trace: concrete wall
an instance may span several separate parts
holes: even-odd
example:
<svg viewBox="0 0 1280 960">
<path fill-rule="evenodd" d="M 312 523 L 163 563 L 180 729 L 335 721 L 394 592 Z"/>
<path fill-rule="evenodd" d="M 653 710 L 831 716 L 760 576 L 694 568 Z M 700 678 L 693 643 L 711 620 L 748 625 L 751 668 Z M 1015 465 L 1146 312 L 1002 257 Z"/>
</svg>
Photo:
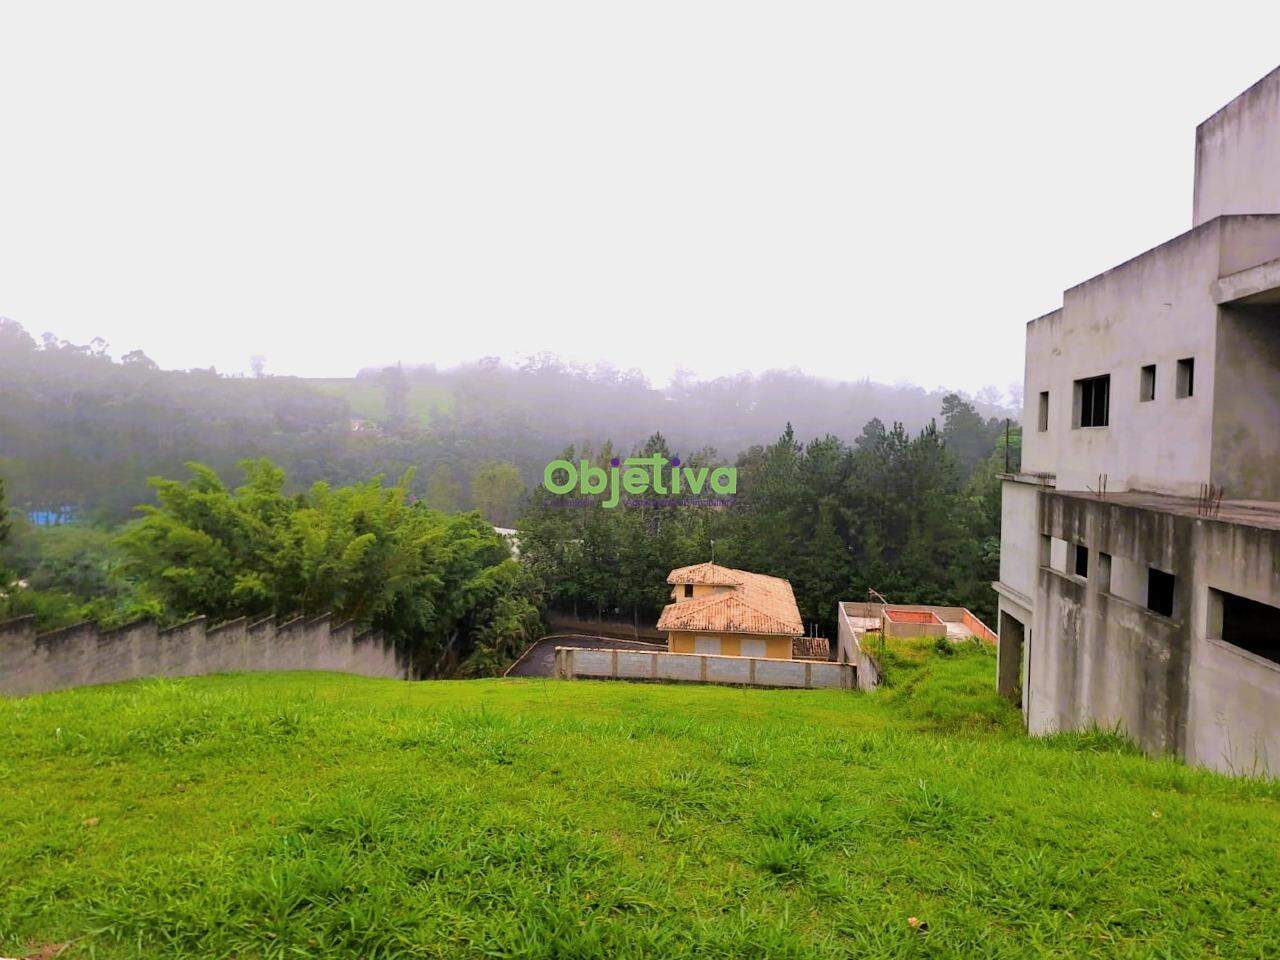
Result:
<svg viewBox="0 0 1280 960">
<path fill-rule="evenodd" d="M 1198 126 L 1196 133 L 1196 151 L 1192 225 L 1198 225 L 1222 214 L 1258 213 L 1280 213 L 1280 101 L 1280 67 Z"/>
<path fill-rule="evenodd" d="M 1280 500 L 1280 307 L 1258 307 L 1250 308 L 1220 308 L 1216 348 L 1219 367 L 1231 375 L 1216 378 L 1213 398 L 1211 482 L 1224 487 L 1229 498 Z"/>
<path fill-rule="evenodd" d="M 1110 492 L 1134 489 L 1194 496 L 1215 465 L 1214 414 L 1218 370 L 1230 370 L 1229 390 L 1255 389 L 1256 381 L 1243 381 L 1227 363 L 1218 360 L 1218 309 L 1212 287 L 1217 278 L 1280 257 L 1280 216 L 1254 216 L 1217 219 L 1065 292 L 1063 308 L 1029 323 L 1026 338 L 1023 471 L 1053 475 L 1060 490 L 1096 489 L 1099 475 L 1106 474 Z M 1074 427 L 1074 381 L 1104 374 L 1110 375 L 1110 415 L 1107 427 Z M 1188 357 L 1195 360 L 1194 395 L 1178 398 L 1175 390 L 1177 361 Z M 1245 413 L 1236 420 L 1240 429 L 1259 429 L 1257 444 L 1266 444 L 1272 436 L 1259 415 Z M 1156 365 L 1155 399 L 1142 402 L 1139 392 L 1142 366 Z M 1246 472 L 1215 464 L 1229 489 L 1245 485 Z M 1048 430 L 1038 430 L 1040 392 L 1049 392 Z"/>
<path fill-rule="evenodd" d="M 880 666 L 873 653 L 868 649 L 865 631 L 853 625 L 850 616 L 865 616 L 862 610 L 864 603 L 838 603 L 837 663 L 853 665 L 855 671 L 854 678 L 858 689 L 865 691 L 873 689 L 879 685 L 881 675 Z"/>
<path fill-rule="evenodd" d="M 1280 531 L 1259 529 L 1212 521 L 1197 522 L 1194 576 L 1198 592 L 1189 617 L 1192 637 L 1187 756 L 1193 762 L 1234 773 L 1265 773 L 1280 776 L 1280 666 L 1216 638 L 1210 624 L 1208 589 L 1222 590 L 1280 608 Z"/>
<path fill-rule="evenodd" d="M 1105 728 L 1119 727 L 1150 752 L 1183 755 L 1191 762 L 1226 771 L 1280 774 L 1280 666 L 1209 636 L 1207 609 L 1210 589 L 1223 590 L 1280 607 L 1280 531 L 1048 492 L 1042 494 L 1041 531 L 1090 547 L 1090 577 L 1083 578 L 1041 566 L 1036 594 L 1025 706 L 1029 730 L 1035 734 L 1081 728 L 1093 723 Z M 1150 566 L 1175 575 L 1174 614 L 1166 618 L 1115 590 L 1134 591 Z M 1101 583 L 1099 554 L 1112 555 L 1112 584 Z M 1117 558 L 1143 574 L 1126 574 L 1127 583 L 1116 582 Z"/>
<path fill-rule="evenodd" d="M 780 660 L 621 650 L 597 650 L 563 647 L 556 649 L 556 676 L 562 679 L 587 678 L 699 682 L 769 687 L 853 689 L 856 685 L 854 668 L 848 664 L 817 661 Z"/>
<path fill-rule="evenodd" d="M 332 625 L 328 614 L 312 620 L 296 619 L 279 625 L 271 618 L 252 623 L 240 619 L 209 628 L 203 617 L 162 631 L 151 621 L 142 621 L 108 632 L 86 623 L 38 635 L 31 617 L 0 623 L 0 695 L 18 696 L 78 686 L 122 681 L 149 676 L 185 676 L 224 672 L 283 670 L 325 670 L 379 677 L 409 678 L 410 666 L 382 636 L 365 630 L 358 634 L 351 623 Z"/>
<path fill-rule="evenodd" d="M 924 611 L 902 610 L 896 607 L 892 609 L 900 612 L 895 616 L 891 610 L 883 612 L 881 618 L 881 635 L 897 637 L 947 637 L 947 625 L 934 615 L 924 619 Z M 908 616 L 913 613 L 918 615 L 915 617 Z"/>
</svg>

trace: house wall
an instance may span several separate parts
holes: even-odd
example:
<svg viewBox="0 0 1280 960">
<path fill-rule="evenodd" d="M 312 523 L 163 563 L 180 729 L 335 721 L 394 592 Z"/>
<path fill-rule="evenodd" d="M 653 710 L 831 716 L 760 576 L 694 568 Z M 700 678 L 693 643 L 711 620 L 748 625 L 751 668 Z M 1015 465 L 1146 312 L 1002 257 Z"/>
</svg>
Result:
<svg viewBox="0 0 1280 960">
<path fill-rule="evenodd" d="M 19 696 L 72 687 L 121 681 L 150 676 L 185 676 L 224 672 L 279 670 L 328 670 L 367 676 L 406 678 L 411 675 L 410 664 L 379 634 L 363 630 L 358 636 L 352 624 L 332 625 L 328 615 L 309 620 L 297 619 L 279 625 L 272 618 L 252 623 L 240 619 L 209 628 L 202 617 L 163 631 L 152 621 L 141 621 L 109 632 L 87 623 L 37 635 L 33 617 L 0 623 L 0 695 Z"/>
<path fill-rule="evenodd" d="M 684 592 L 686 584 L 677 584 L 673 586 L 671 595 L 673 602 L 679 603 L 689 600 L 695 600 L 710 595 L 728 592 L 734 588 L 722 585 L 692 584 L 693 590 L 692 596 L 686 597 Z"/>
<path fill-rule="evenodd" d="M 1213 476 L 1229 490 L 1259 489 L 1261 495 L 1280 496 L 1280 481 L 1258 480 L 1256 451 L 1268 449 L 1280 434 L 1274 415 L 1276 327 L 1268 319 L 1225 311 L 1221 327 L 1212 288 L 1218 278 L 1280 257 L 1280 216 L 1239 216 L 1212 221 L 1064 293 L 1063 308 L 1027 324 L 1023 424 L 1023 471 L 1055 475 L 1058 490 L 1097 489 L 1100 474 L 1107 475 L 1107 489 L 1116 492 L 1133 489 L 1192 496 Z M 1074 381 L 1104 374 L 1110 374 L 1110 423 L 1103 427 L 1074 427 Z M 1175 391 L 1177 360 L 1195 360 L 1195 388 L 1191 397 L 1178 398 Z M 1140 401 L 1141 367 L 1156 365 L 1155 399 Z M 1242 378 L 1238 362 L 1254 346 L 1263 352 L 1249 355 L 1258 379 Z M 1048 429 L 1039 430 L 1040 392 L 1049 391 Z M 1254 389 L 1260 389 L 1267 403 L 1249 406 Z M 1221 359 L 1216 355 L 1220 344 L 1228 353 Z M 1226 371 L 1220 387 L 1218 370 Z"/>
<path fill-rule="evenodd" d="M 1208 636 L 1208 589 L 1224 590 L 1280 607 L 1280 532 L 1047 492 L 1042 496 L 1042 532 L 1090 547 L 1090 578 L 1079 578 L 1043 565 L 1038 572 L 1026 707 L 1029 731 L 1036 734 L 1087 727 L 1119 728 L 1150 752 L 1183 755 L 1191 762 L 1227 771 L 1280 773 L 1280 667 Z M 1121 559 L 1144 572 L 1154 566 L 1176 576 L 1174 614 L 1166 618 L 1119 594 L 1100 583 L 1098 557 L 1102 551 Z"/>
<path fill-rule="evenodd" d="M 726 633 L 685 632 L 673 631 L 668 634 L 668 648 L 671 652 L 691 654 L 696 652 L 696 639 L 703 638 L 714 640 L 713 650 L 715 655 L 728 656 L 740 656 L 743 638 L 763 641 L 765 645 L 765 659 L 792 659 L 792 637 L 769 635 L 750 635 Z"/>
<path fill-rule="evenodd" d="M 1222 214 L 1280 213 L 1280 138 L 1280 71 L 1279 67 L 1197 127 L 1193 208 L 1193 225 L 1198 225 Z"/>
<path fill-rule="evenodd" d="M 1058 489 L 1083 490 L 1097 487 L 1099 474 L 1107 474 L 1108 490 L 1136 489 L 1192 494 L 1208 474 L 1214 342 L 1212 321 L 1217 308 L 1211 297 L 1210 284 L 1218 275 L 1219 224 L 1213 222 L 1066 292 L 1062 309 L 1028 324 L 1022 470 L 1055 474 Z M 1109 426 L 1074 428 L 1074 381 L 1104 374 L 1111 375 Z M 1195 357 L 1197 389 L 1191 398 L 1175 399 L 1173 387 L 1176 360 Z M 1156 400 L 1139 402 L 1140 369 L 1149 363 L 1157 366 Z M 1048 430 L 1038 431 L 1039 392 L 1049 391 Z"/>
</svg>

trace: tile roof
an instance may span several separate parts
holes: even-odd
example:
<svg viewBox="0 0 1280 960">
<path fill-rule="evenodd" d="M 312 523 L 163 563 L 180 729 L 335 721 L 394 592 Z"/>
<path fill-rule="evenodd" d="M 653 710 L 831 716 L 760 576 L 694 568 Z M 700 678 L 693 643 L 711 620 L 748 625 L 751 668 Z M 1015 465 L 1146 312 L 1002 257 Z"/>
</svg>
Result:
<svg viewBox="0 0 1280 960">
<path fill-rule="evenodd" d="M 745 572 L 717 565 L 709 561 L 698 564 L 674 569 L 668 574 L 667 584 L 735 585 L 742 585 L 745 581 Z"/>
<path fill-rule="evenodd" d="M 708 564 L 674 570 L 668 577 L 668 583 L 698 583 L 727 586 L 731 588 L 698 598 L 670 604 L 665 607 L 657 625 L 658 630 L 777 635 L 796 637 L 804 635 L 804 628 L 790 583 L 784 579 Z M 717 579 L 678 579 L 682 577 L 713 577 Z"/>
<path fill-rule="evenodd" d="M 829 660 L 831 653 L 831 647 L 830 642 L 827 638 L 806 636 L 793 639 L 792 648 L 793 658 Z"/>
</svg>

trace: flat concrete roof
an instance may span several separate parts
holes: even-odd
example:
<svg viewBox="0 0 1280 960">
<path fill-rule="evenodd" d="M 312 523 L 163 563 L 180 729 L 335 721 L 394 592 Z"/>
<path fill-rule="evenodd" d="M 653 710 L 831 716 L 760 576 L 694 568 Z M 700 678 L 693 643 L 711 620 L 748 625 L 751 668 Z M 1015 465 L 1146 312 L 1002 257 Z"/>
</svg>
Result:
<svg viewBox="0 0 1280 960">
<path fill-rule="evenodd" d="M 1099 497 L 1091 491 L 1071 491 L 1056 489 L 1045 493 L 1101 504 L 1109 504 L 1245 526 L 1280 530 L 1280 501 L 1222 500 L 1217 513 L 1205 514 L 1199 511 L 1197 498 L 1177 496 L 1142 491 L 1110 492 L 1104 497 Z"/>
</svg>

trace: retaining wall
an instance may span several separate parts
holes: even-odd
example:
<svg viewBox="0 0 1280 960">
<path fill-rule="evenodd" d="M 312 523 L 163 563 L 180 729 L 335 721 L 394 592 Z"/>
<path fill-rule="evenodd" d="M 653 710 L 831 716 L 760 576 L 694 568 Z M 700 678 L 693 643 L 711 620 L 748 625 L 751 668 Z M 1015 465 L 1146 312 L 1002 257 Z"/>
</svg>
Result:
<svg viewBox="0 0 1280 960">
<path fill-rule="evenodd" d="M 153 621 L 141 621 L 107 632 L 88 622 L 38 635 L 33 616 L 0 623 L 0 695 L 18 696 L 78 686 L 122 681 L 149 676 L 187 676 L 213 673 L 285 670 L 324 670 L 376 677 L 410 678 L 411 666 L 378 632 L 356 629 L 352 623 L 332 624 L 329 614 L 312 619 L 297 618 L 280 624 L 273 617 L 250 623 L 244 617 L 209 628 L 203 616 L 163 631 Z"/>
<path fill-rule="evenodd" d="M 852 689 L 856 687 L 855 669 L 851 664 L 822 661 L 788 660 L 612 649 L 587 649 L 557 646 L 555 653 L 556 677 L 563 679 L 594 678 L 698 682 L 767 687 Z"/>
<path fill-rule="evenodd" d="M 850 616 L 861 616 L 862 612 L 858 604 L 838 603 L 838 660 L 842 663 L 853 664 L 857 689 L 865 691 L 873 689 L 880 683 L 880 673 L 879 664 L 874 656 L 866 647 L 866 630 L 853 624 Z"/>
</svg>

